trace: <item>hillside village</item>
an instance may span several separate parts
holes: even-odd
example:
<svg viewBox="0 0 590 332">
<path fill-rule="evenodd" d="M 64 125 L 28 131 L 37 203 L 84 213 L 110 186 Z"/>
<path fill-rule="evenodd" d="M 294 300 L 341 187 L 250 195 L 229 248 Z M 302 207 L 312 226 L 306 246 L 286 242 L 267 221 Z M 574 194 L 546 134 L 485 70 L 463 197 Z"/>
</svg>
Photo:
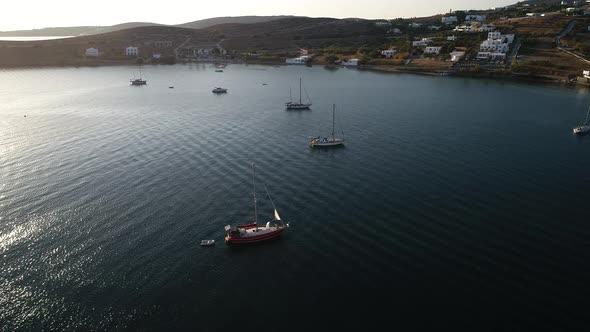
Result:
<svg viewBox="0 0 590 332">
<path fill-rule="evenodd" d="M 462 75 L 496 77 L 517 77 L 555 81 L 588 83 L 590 78 L 590 5 L 585 1 L 539 1 L 529 0 L 510 6 L 477 11 L 452 10 L 445 14 L 421 18 L 403 18 L 376 20 L 285 17 L 253 23 L 225 23 L 195 29 L 177 26 L 141 26 L 107 33 L 55 40 L 31 42 L 0 42 L 0 67 L 24 66 L 89 65 L 143 63 L 166 64 L 189 62 L 238 62 L 307 65 L 344 66 L 393 72 L 411 72 L 438 75 Z"/>
</svg>

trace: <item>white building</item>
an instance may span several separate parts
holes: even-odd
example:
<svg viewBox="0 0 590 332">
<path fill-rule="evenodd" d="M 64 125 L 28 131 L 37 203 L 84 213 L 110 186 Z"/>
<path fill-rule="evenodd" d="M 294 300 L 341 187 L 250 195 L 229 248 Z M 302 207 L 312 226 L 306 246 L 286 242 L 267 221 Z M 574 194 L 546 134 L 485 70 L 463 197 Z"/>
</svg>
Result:
<svg viewBox="0 0 590 332">
<path fill-rule="evenodd" d="M 461 51 L 452 51 L 454 52 L 450 53 L 451 59 L 452 62 L 456 62 L 460 60 L 465 56 L 465 52 Z"/>
<path fill-rule="evenodd" d="M 153 53 L 152 56 L 153 59 L 160 59 L 161 57 L 161 53 Z"/>
<path fill-rule="evenodd" d="M 391 23 L 386 21 L 379 21 L 374 24 L 378 27 L 387 27 L 391 26 Z"/>
<path fill-rule="evenodd" d="M 391 49 L 389 50 L 382 50 L 381 53 L 386 58 L 390 58 L 394 57 L 397 52 L 397 50 Z"/>
<path fill-rule="evenodd" d="M 434 31 L 438 31 L 442 28 L 439 26 L 435 26 L 431 25 L 427 27 L 429 30 Z"/>
<path fill-rule="evenodd" d="M 354 58 L 354 59 L 343 60 L 341 63 L 343 66 L 358 66 L 359 59 Z"/>
<path fill-rule="evenodd" d="M 566 13 L 572 13 L 576 11 L 576 8 L 570 7 L 565 9 Z"/>
<path fill-rule="evenodd" d="M 493 32 L 490 32 L 489 31 L 487 40 L 490 41 L 497 40 L 501 38 L 501 32 L 497 31 Z"/>
<path fill-rule="evenodd" d="M 126 53 L 124 53 L 128 56 L 139 56 L 138 47 L 136 47 L 130 46 L 126 48 Z"/>
<path fill-rule="evenodd" d="M 422 24 L 420 23 L 410 23 L 409 26 L 411 28 L 418 28 L 422 27 Z"/>
<path fill-rule="evenodd" d="M 497 39 L 495 40 L 486 40 L 481 43 L 480 47 L 480 51 L 485 52 L 504 52 L 502 53 L 508 52 L 510 46 L 501 39 Z"/>
<path fill-rule="evenodd" d="M 590 79 L 590 70 L 586 71 L 587 70 L 583 71 L 583 77 L 589 79 Z"/>
<path fill-rule="evenodd" d="M 456 26 L 454 29 L 454 31 L 461 32 L 476 32 L 480 31 L 480 24 L 476 22 L 469 25 L 464 25 Z"/>
<path fill-rule="evenodd" d="M 286 64 L 301 65 L 305 65 L 309 58 L 309 56 L 301 56 L 299 57 L 286 59 Z"/>
<path fill-rule="evenodd" d="M 99 49 L 95 48 L 89 48 L 85 50 L 85 56 L 90 57 L 98 57 L 99 55 Z"/>
<path fill-rule="evenodd" d="M 422 39 L 418 41 L 414 41 L 412 42 L 412 46 L 417 47 L 423 46 L 427 46 L 428 44 L 432 43 L 432 39 L 430 38 L 422 38 Z"/>
<path fill-rule="evenodd" d="M 440 54 L 442 47 L 426 47 L 424 53 L 427 54 Z"/>
<path fill-rule="evenodd" d="M 394 29 L 390 29 L 386 32 L 389 34 L 400 34 L 402 33 L 400 29 L 398 28 L 392 28 Z"/>
<path fill-rule="evenodd" d="M 506 54 L 505 53 L 497 52 L 478 52 L 477 57 L 477 59 L 484 60 L 492 59 L 503 60 L 506 58 Z"/>
<path fill-rule="evenodd" d="M 481 60 L 485 60 L 490 58 L 491 56 L 491 52 L 478 52 L 477 56 L 476 58 Z"/>
<path fill-rule="evenodd" d="M 457 23 L 458 21 L 458 20 L 457 16 L 450 16 L 446 17 L 442 17 L 441 19 L 441 22 L 444 24 L 448 24 Z"/>
<path fill-rule="evenodd" d="M 484 22 L 486 18 L 486 15 L 466 15 L 465 21 L 471 21 Z"/>
<path fill-rule="evenodd" d="M 506 53 L 500 52 L 495 52 L 491 53 L 491 58 L 497 60 L 505 60 L 506 58 Z"/>
<path fill-rule="evenodd" d="M 451 36 L 449 36 L 447 37 L 447 41 L 456 41 L 457 39 L 457 37 L 453 35 Z"/>
</svg>

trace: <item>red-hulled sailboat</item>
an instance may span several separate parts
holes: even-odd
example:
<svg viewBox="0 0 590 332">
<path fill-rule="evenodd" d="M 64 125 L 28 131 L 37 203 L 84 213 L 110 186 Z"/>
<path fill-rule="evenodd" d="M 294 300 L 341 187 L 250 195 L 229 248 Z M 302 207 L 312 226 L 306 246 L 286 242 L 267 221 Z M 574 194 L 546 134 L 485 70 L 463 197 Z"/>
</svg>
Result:
<svg viewBox="0 0 590 332">
<path fill-rule="evenodd" d="M 265 189 L 274 210 L 274 216 L 273 220 L 267 222 L 265 226 L 258 226 L 257 221 L 257 207 L 255 179 L 255 171 L 254 164 L 252 164 L 253 176 L 253 188 L 254 210 L 254 222 L 252 223 L 238 225 L 234 230 L 229 224 L 225 228 L 226 233 L 225 242 L 227 244 L 242 244 L 253 243 L 271 239 L 281 235 L 284 230 L 290 225 L 284 224 L 279 215 L 266 186 Z"/>
</svg>

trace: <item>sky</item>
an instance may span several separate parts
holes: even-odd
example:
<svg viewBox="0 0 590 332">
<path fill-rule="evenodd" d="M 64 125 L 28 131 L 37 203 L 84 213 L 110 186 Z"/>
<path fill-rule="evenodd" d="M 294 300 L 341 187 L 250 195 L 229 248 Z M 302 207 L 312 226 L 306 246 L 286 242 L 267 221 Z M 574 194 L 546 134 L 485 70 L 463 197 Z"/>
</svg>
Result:
<svg viewBox="0 0 590 332">
<path fill-rule="evenodd" d="M 450 10 L 473 9 L 485 9 L 513 4 L 518 0 L 422 0 L 418 1 L 402 0 L 366 0 L 362 1 L 340 0 L 299 0 L 295 1 L 277 0 L 171 0 L 167 1 L 106 0 L 83 1 L 79 0 L 1 0 L 0 5 L 0 31 L 35 29 L 47 27 L 82 26 L 105 26 L 128 22 L 151 22 L 165 24 L 179 24 L 212 17 L 254 15 L 264 16 L 269 15 L 287 15 L 342 18 L 353 17 L 373 19 L 380 18 L 410 18 L 445 13 Z"/>
</svg>

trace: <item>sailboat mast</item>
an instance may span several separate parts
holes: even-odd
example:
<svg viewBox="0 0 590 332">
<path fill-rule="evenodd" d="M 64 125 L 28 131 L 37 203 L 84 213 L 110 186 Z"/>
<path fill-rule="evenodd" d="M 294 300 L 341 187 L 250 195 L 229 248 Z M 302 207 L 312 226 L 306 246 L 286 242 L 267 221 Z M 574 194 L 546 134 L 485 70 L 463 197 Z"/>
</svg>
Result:
<svg viewBox="0 0 590 332">
<path fill-rule="evenodd" d="M 585 120 L 585 125 L 589 124 L 588 123 L 588 119 L 590 114 L 590 106 L 587 113 L 586 122 Z"/>
<path fill-rule="evenodd" d="M 255 179 L 255 170 L 254 163 L 252 163 L 253 179 L 253 191 L 254 209 L 254 222 L 257 223 L 257 209 L 256 198 Z"/>
<path fill-rule="evenodd" d="M 335 120 L 335 104 L 333 104 L 333 125 L 332 134 L 332 138 L 334 138 L 334 134 Z"/>
<path fill-rule="evenodd" d="M 302 80 L 300 77 L 300 93 L 299 104 L 302 104 L 302 96 L 301 92 L 302 88 Z"/>
</svg>

